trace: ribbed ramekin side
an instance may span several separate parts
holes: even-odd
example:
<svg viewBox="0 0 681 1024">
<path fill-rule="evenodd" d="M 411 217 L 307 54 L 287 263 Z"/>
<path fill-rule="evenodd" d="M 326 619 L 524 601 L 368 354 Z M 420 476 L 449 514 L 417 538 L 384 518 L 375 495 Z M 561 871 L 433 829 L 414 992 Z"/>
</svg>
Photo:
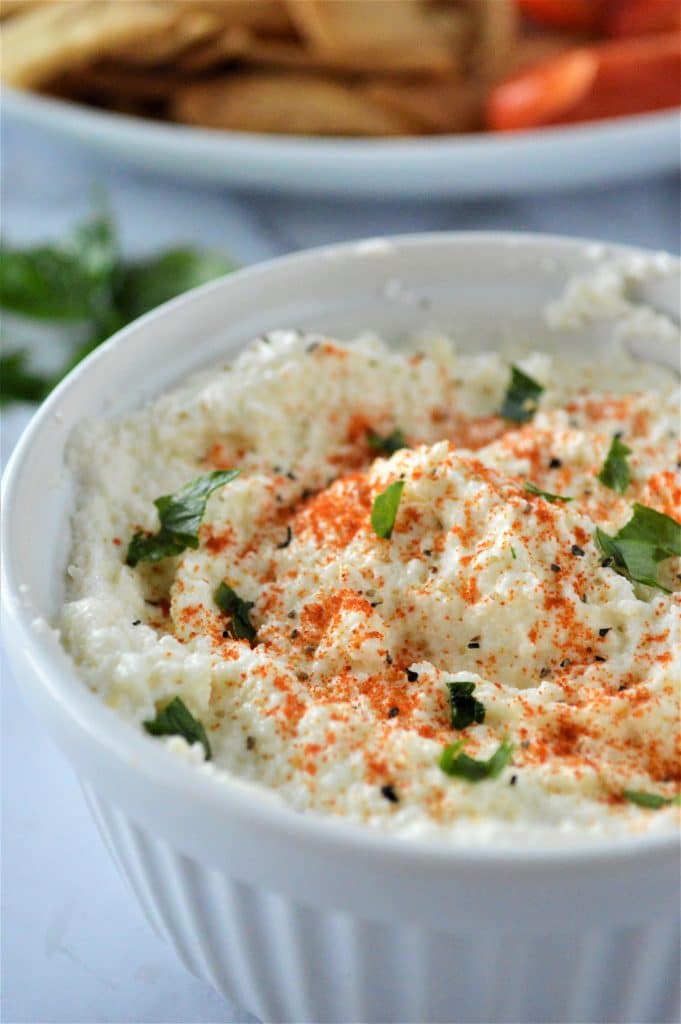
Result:
<svg viewBox="0 0 681 1024">
<path fill-rule="evenodd" d="M 652 921 L 638 926 L 557 932 L 547 923 L 546 933 L 528 932 L 501 922 L 498 932 L 458 929 L 454 915 L 451 932 L 433 931 L 395 920 L 394 924 L 370 922 L 343 913 L 306 907 L 264 887 L 249 886 L 183 855 L 129 819 L 84 784 L 86 796 L 105 841 L 154 928 L 174 947 L 188 969 L 267 1022 L 397 1024 L 456 1021 L 460 1024 L 575 1024 L 612 1021 L 634 1024 L 669 1024 L 679 1018 L 679 937 L 675 922 Z"/>
</svg>

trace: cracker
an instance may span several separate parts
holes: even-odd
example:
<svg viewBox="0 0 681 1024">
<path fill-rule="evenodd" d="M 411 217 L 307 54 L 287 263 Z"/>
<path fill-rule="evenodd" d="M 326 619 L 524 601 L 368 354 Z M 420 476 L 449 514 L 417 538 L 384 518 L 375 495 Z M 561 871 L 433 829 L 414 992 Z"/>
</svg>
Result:
<svg viewBox="0 0 681 1024">
<path fill-rule="evenodd" d="M 409 134 L 415 130 L 415 122 L 406 115 L 384 108 L 355 88 L 322 77 L 310 75 L 287 75 L 247 72 L 209 81 L 198 81 L 179 90 L 171 106 L 171 113 L 177 120 L 206 127 L 239 131 L 311 135 L 374 136 Z"/>
<path fill-rule="evenodd" d="M 155 65 L 167 64 L 189 49 L 198 44 L 212 41 L 223 29 L 222 21 L 215 13 L 198 9 L 194 10 L 181 8 L 175 21 L 162 33 L 150 38 L 143 39 L 133 38 L 109 52 L 107 56 L 128 65 L 145 67 Z"/>
<path fill-rule="evenodd" d="M 284 0 L 292 19 L 311 50 L 327 55 L 333 54 L 351 68 L 360 64 L 377 72 L 399 70 L 416 72 L 447 73 L 455 69 L 456 56 L 449 41 L 443 38 L 436 19 L 431 18 L 428 6 L 420 0 Z"/>
<path fill-rule="evenodd" d="M 168 28 L 177 16 L 178 6 L 169 0 L 70 0 L 54 0 L 50 4 L 31 9 L 17 17 L 10 18 L 2 27 L 3 60 L 0 72 L 3 82 L 19 87 L 35 87 L 60 73 L 109 51 L 128 40 L 152 37 Z"/>
<path fill-rule="evenodd" d="M 486 90 L 477 83 L 469 81 L 459 76 L 418 81 L 400 82 L 386 80 L 370 82 L 362 90 L 367 96 L 387 108 L 411 119 L 418 124 L 422 133 L 455 133 L 476 131 L 482 127 Z"/>
</svg>

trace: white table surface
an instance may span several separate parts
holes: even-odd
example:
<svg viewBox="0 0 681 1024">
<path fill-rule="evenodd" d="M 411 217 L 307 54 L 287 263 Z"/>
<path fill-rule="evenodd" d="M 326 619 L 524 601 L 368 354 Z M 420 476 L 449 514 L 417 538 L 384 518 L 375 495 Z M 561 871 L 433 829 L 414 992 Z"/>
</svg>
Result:
<svg viewBox="0 0 681 1024">
<path fill-rule="evenodd" d="M 95 830 L 72 772 L 23 704 L 3 656 L 2 667 L 2 1020 L 7 1024 L 60 1024 L 233 1022 L 254 1020 L 188 974 L 152 932 L 113 866 Z M 152 179 L 103 162 L 14 126 L 2 125 L 2 235 L 13 242 L 24 243 L 57 234 L 87 212 L 92 186 L 103 185 L 110 198 L 126 253 L 137 254 L 177 242 L 193 242 L 225 250 L 239 263 L 249 263 L 312 245 L 370 235 L 444 229 L 503 229 L 567 233 L 679 252 L 680 191 L 676 176 L 663 176 L 627 185 L 511 200 L 364 203 L 280 198 L 275 195 L 236 194 Z M 31 406 L 14 407 L 3 417 L 3 463 L 31 414 Z"/>
</svg>

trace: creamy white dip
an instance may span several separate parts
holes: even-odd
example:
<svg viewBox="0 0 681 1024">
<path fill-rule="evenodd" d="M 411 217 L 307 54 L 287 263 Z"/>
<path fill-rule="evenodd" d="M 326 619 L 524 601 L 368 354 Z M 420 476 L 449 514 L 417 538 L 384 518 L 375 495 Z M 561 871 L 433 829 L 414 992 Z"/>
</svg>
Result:
<svg viewBox="0 0 681 1024">
<path fill-rule="evenodd" d="M 448 339 L 433 338 L 408 351 L 394 351 L 370 335 L 347 342 L 283 331 L 254 342 L 232 366 L 204 374 L 124 419 L 83 423 L 70 445 L 69 464 L 79 487 L 62 635 L 84 678 L 106 703 L 140 726 L 177 696 L 205 727 L 213 753 L 209 764 L 202 745 L 174 737 L 159 740 L 206 771 L 238 775 L 275 789 L 292 807 L 336 814 L 406 833 L 448 832 L 454 842 L 475 834 L 526 834 L 534 828 L 599 834 L 673 828 L 678 810 L 641 808 L 622 795 L 632 790 L 673 798 L 679 789 L 679 594 L 635 584 L 608 564 L 595 540 L 596 525 L 612 536 L 631 518 L 635 501 L 681 520 L 679 465 L 679 396 L 665 372 L 632 362 L 623 351 L 599 365 L 530 352 L 514 362 L 544 388 L 534 417 L 522 425 L 498 416 L 509 381 L 510 360 L 494 351 L 462 356 Z M 160 528 L 154 501 L 212 470 L 230 467 L 242 473 L 209 496 L 196 548 L 152 564 L 125 565 L 132 534 Z M 439 765 L 443 748 L 462 739 L 469 757 L 486 761 L 505 740 L 514 747 L 499 775 L 479 782 L 447 775 Z M 596 478 L 616 433 L 630 449 L 631 481 L 621 496 Z M 454 729 L 448 682 L 473 681 L 485 720 Z M 214 597 L 222 581 L 247 603 L 256 640 L 239 639 Z M 397 479 L 405 482 L 390 539 L 377 536 L 370 519 L 374 499 Z M 370 446 L 370 435 L 385 437 L 400 428 L 409 446 L 386 458 Z M 660 578 L 671 591 L 679 590 L 679 559 L 660 563 Z M 526 482 L 571 501 L 553 500 L 526 490 Z"/>
</svg>

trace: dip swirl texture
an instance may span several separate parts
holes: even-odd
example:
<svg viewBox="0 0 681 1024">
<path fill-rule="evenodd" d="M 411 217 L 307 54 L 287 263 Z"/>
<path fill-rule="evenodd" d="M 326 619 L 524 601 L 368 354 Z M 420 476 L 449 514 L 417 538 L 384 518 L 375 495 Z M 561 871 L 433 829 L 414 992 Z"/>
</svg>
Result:
<svg viewBox="0 0 681 1024">
<path fill-rule="evenodd" d="M 206 374 L 121 421 L 86 423 L 72 441 L 69 459 L 79 490 L 62 635 L 85 680 L 111 707 L 142 725 L 178 696 L 208 732 L 213 759 L 177 735 L 161 741 L 205 771 L 233 773 L 275 789 L 292 807 L 341 815 L 403 833 L 445 833 L 454 841 L 543 830 L 600 834 L 671 828 L 679 813 L 670 805 L 651 812 L 625 798 L 631 790 L 673 799 L 679 790 L 679 559 L 663 559 L 658 570 L 663 589 L 641 586 L 616 570 L 596 541 L 596 526 L 612 537 L 630 520 L 635 503 L 681 520 L 677 395 L 653 368 L 647 376 L 623 356 L 615 365 L 571 366 L 550 354 L 530 353 L 513 361 L 545 390 L 525 423 L 500 417 L 510 372 L 510 360 L 490 351 L 464 357 L 441 337 L 400 353 L 367 335 L 350 342 L 278 331 L 254 343 L 232 367 Z M 208 472 L 231 467 L 241 474 L 209 496 L 195 548 L 150 564 L 125 565 L 126 548 L 134 532 L 152 533 L 160 528 L 154 501 Z M 496 776 L 478 782 L 442 771 L 442 749 L 460 740 L 467 757 L 486 762 L 504 741 L 514 748 Z M 615 435 L 630 449 L 628 485 L 621 494 L 598 479 Z M 398 480 L 403 486 L 390 537 L 379 537 L 370 519 L 375 499 Z M 255 639 L 237 637 L 229 614 L 215 599 L 221 583 L 246 604 Z M 485 710 L 462 728 L 455 728 L 452 684 L 459 683 Z"/>
</svg>

